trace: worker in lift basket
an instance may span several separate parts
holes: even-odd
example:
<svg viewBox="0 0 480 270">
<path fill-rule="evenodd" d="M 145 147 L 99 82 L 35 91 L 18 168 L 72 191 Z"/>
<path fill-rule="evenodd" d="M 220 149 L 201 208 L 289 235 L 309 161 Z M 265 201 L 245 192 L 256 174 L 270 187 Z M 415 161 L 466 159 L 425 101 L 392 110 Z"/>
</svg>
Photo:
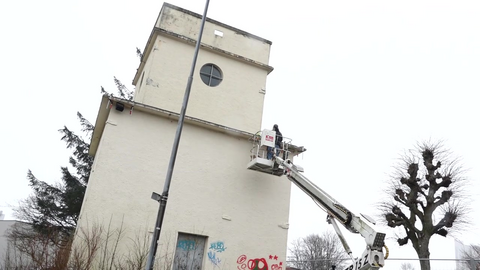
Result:
<svg viewBox="0 0 480 270">
<path fill-rule="evenodd" d="M 278 156 L 280 151 L 281 145 L 283 139 L 282 134 L 279 129 L 277 124 L 276 123 L 273 127 L 273 131 L 277 132 L 276 133 L 275 140 L 275 148 L 271 147 L 267 147 L 267 159 L 270 160 L 273 158 L 274 151 L 276 150 L 276 156 Z"/>
</svg>

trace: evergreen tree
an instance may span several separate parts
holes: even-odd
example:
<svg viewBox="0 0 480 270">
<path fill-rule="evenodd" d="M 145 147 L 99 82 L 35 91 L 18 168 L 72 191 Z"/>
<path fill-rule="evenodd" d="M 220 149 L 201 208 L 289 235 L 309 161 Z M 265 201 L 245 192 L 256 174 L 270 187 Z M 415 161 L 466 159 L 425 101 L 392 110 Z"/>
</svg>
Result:
<svg viewBox="0 0 480 270">
<path fill-rule="evenodd" d="M 67 167 L 61 167 L 62 177 L 60 183 L 49 184 L 36 178 L 34 174 L 29 170 L 27 174 L 29 184 L 34 192 L 16 208 L 14 209 L 16 217 L 33 225 L 36 230 L 41 232 L 55 228 L 69 235 L 75 227 L 82 203 L 91 168 L 93 161 L 93 157 L 89 156 L 89 142 L 94 126 L 78 112 L 77 115 L 84 133 L 84 137 L 77 135 L 65 126 L 58 131 L 62 134 L 62 139 L 66 144 L 68 148 L 73 150 L 73 154 L 69 160 L 73 172 Z"/>
<path fill-rule="evenodd" d="M 60 182 L 52 184 L 42 181 L 36 178 L 32 171 L 28 170 L 27 178 L 32 189 L 33 193 L 20 203 L 14 210 L 15 217 L 32 225 L 37 233 L 52 235 L 52 231 L 61 232 L 61 235 L 69 236 L 73 233 L 77 223 L 90 173 L 93 161 L 93 157 L 89 155 L 90 140 L 95 127 L 79 112 L 77 113 L 83 136 L 78 135 L 65 126 L 58 131 L 62 134 L 61 138 L 66 144 L 67 148 L 72 150 L 73 154 L 69 159 L 70 168 L 66 166 L 61 168 L 62 177 Z M 117 87 L 118 93 L 117 95 L 108 94 L 101 86 L 101 91 L 102 95 L 115 96 L 129 100 L 133 100 L 133 93 L 114 76 L 114 82 Z M 15 232 L 17 236 L 23 232 Z"/>
</svg>

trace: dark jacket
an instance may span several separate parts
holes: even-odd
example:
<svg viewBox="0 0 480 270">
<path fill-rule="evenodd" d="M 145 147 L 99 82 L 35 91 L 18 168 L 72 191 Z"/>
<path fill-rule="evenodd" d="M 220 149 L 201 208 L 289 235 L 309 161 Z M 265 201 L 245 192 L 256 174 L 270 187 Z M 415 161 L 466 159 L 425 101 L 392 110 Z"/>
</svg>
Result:
<svg viewBox="0 0 480 270">
<path fill-rule="evenodd" d="M 283 138 L 282 134 L 278 129 L 274 131 L 276 131 L 276 134 L 275 145 L 281 146 Z"/>
</svg>

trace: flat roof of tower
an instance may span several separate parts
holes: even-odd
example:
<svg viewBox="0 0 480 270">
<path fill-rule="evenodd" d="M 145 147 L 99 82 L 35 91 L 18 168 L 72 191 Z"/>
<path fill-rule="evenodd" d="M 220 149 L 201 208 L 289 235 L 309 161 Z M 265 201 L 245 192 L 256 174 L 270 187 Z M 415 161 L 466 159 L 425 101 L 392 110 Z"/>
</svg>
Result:
<svg viewBox="0 0 480 270">
<path fill-rule="evenodd" d="M 242 35 L 257 39 L 268 44 L 272 45 L 272 42 L 268 40 L 239 29 L 226 24 L 215 20 L 210 18 L 209 19 L 207 15 L 206 21 L 229 29 Z M 161 15 L 162 11 L 164 7 L 168 7 L 182 12 L 201 19 L 203 16 L 199 14 L 182 8 L 166 2 L 164 2 L 164 3 L 161 10 L 159 14 L 159 18 Z"/>
</svg>

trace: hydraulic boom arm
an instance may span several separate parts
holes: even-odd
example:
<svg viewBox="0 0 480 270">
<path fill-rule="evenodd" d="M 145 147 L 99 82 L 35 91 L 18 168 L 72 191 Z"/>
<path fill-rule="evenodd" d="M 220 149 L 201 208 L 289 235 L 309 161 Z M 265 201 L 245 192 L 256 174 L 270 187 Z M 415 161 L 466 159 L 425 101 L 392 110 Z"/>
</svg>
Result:
<svg viewBox="0 0 480 270">
<path fill-rule="evenodd" d="M 384 264 L 384 256 L 383 251 L 385 234 L 376 231 L 375 227 L 372 221 L 367 221 L 355 215 L 316 185 L 300 173 L 295 165 L 289 160 L 285 160 L 275 155 L 275 166 L 282 166 L 288 179 L 291 181 L 307 194 L 328 213 L 327 219 L 334 227 L 342 243 L 354 262 L 353 264 L 346 268 L 346 270 L 372 270 L 381 268 Z M 361 257 L 355 260 L 351 255 L 351 252 L 345 239 L 336 224 L 335 220 L 339 221 L 347 230 L 353 233 L 358 233 L 364 237 L 366 244 L 366 248 Z"/>
</svg>

